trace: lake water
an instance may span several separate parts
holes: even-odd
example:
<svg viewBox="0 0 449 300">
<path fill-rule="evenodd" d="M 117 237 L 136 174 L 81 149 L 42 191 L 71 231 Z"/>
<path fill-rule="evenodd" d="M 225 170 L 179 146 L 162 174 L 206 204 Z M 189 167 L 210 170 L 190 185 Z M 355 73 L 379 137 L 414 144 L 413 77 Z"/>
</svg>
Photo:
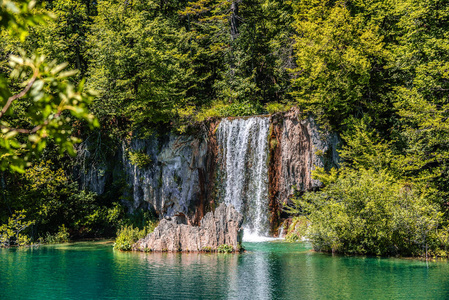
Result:
<svg viewBox="0 0 449 300">
<path fill-rule="evenodd" d="M 277 241 L 261 243 L 243 243 L 248 253 L 240 254 L 214 254 L 126 253 L 114 251 L 111 243 L 89 242 L 19 249 L 0 249 L 0 299 L 449 299 L 449 262 L 427 262 L 416 260 L 334 256 L 312 252 L 307 244 L 291 244 Z"/>
</svg>

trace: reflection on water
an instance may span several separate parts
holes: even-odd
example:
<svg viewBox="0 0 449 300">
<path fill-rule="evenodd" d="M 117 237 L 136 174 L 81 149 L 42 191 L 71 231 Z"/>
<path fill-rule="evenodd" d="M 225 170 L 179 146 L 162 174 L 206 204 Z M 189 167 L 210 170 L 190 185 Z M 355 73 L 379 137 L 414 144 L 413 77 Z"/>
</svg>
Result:
<svg viewBox="0 0 449 300">
<path fill-rule="evenodd" d="M 191 299 L 411 299 L 449 299 L 449 264 L 445 262 L 430 263 L 414 260 L 332 256 L 311 252 L 306 244 L 289 244 L 280 242 L 246 243 L 248 252 L 244 254 L 215 254 L 123 253 L 112 250 L 111 244 L 93 243 L 80 243 L 22 249 L 0 249 L 0 299 Z"/>
<path fill-rule="evenodd" d="M 236 282 L 236 286 L 231 289 L 228 294 L 228 298 L 239 299 L 272 299 L 272 292 L 271 290 L 272 284 L 269 272 L 269 268 L 267 260 L 261 255 L 253 255 L 251 258 L 251 268 L 240 268 L 237 273 L 238 273 Z"/>
</svg>

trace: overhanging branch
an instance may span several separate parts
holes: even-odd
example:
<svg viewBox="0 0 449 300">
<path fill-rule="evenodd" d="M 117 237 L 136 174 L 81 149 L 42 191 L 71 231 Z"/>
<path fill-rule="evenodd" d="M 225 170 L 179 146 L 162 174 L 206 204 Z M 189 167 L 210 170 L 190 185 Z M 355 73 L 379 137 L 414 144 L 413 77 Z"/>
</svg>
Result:
<svg viewBox="0 0 449 300">
<path fill-rule="evenodd" d="M 39 72 L 35 71 L 30 81 L 22 91 L 18 94 L 9 97 L 7 102 L 3 108 L 0 112 L 0 119 L 4 115 L 9 108 L 13 101 L 14 101 L 21 98 L 22 97 L 29 91 L 37 78 L 38 73 Z"/>
</svg>

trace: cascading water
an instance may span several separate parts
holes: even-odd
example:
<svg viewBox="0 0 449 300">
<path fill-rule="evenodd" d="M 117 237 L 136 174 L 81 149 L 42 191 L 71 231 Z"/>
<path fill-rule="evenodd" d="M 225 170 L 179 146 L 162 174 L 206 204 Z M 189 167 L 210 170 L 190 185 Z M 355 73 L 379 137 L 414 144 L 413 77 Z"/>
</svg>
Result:
<svg viewBox="0 0 449 300">
<path fill-rule="evenodd" d="M 258 240 L 269 235 L 268 202 L 268 136 L 270 123 L 268 117 L 253 117 L 246 119 L 223 119 L 220 124 L 217 131 L 217 140 L 219 148 L 220 170 L 219 178 L 221 187 L 219 194 L 220 202 L 231 204 L 245 216 L 244 227 L 244 240 Z"/>
</svg>

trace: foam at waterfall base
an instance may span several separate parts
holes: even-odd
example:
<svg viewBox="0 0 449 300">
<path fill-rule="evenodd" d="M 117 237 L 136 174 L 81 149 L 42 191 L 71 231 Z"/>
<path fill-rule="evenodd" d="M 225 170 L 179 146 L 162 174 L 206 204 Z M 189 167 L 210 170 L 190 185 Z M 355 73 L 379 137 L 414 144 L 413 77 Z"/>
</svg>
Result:
<svg viewBox="0 0 449 300">
<path fill-rule="evenodd" d="M 256 232 L 251 231 L 250 229 L 244 228 L 243 238 L 243 242 L 248 242 L 252 243 L 263 242 L 279 240 L 281 240 L 284 238 L 276 238 L 272 237 L 264 236 L 261 235 Z"/>
</svg>

